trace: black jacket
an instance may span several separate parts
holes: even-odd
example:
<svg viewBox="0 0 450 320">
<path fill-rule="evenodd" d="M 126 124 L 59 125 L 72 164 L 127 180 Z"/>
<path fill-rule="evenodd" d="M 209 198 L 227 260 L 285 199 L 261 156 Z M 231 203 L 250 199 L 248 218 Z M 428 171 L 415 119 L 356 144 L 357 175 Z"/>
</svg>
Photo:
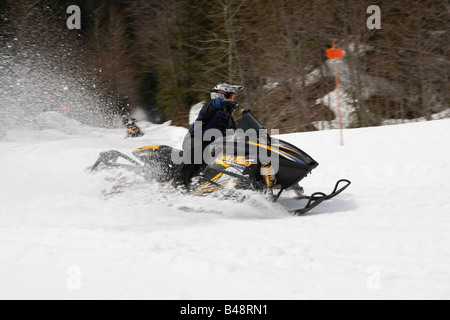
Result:
<svg viewBox="0 0 450 320">
<path fill-rule="evenodd" d="M 224 136 L 227 129 L 236 129 L 236 124 L 232 116 L 224 110 L 222 103 L 222 99 L 218 98 L 211 101 L 204 105 L 199 114 L 195 122 L 201 122 L 202 132 L 202 136 L 207 130 L 212 129 L 217 129 L 221 131 Z M 189 130 L 190 135 L 194 137 L 194 122 Z"/>
</svg>

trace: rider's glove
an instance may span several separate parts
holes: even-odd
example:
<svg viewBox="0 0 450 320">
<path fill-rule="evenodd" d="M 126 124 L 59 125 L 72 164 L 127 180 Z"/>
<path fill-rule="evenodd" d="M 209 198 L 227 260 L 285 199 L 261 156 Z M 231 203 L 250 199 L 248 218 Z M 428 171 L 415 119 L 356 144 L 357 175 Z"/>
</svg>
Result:
<svg viewBox="0 0 450 320">
<path fill-rule="evenodd" d="M 232 100 L 229 100 L 227 99 L 222 101 L 222 105 L 226 113 L 230 114 L 236 110 L 238 106 L 238 103 L 236 101 Z"/>
</svg>

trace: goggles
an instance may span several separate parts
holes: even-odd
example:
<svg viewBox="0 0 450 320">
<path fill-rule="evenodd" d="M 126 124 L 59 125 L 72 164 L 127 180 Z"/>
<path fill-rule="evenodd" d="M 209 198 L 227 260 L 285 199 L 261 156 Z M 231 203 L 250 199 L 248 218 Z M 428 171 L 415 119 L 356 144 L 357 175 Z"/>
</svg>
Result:
<svg viewBox="0 0 450 320">
<path fill-rule="evenodd" d="M 236 93 L 231 92 L 227 92 L 220 90 L 213 90 L 213 92 L 217 92 L 218 93 L 223 94 L 226 99 L 233 100 L 235 99 Z"/>
</svg>

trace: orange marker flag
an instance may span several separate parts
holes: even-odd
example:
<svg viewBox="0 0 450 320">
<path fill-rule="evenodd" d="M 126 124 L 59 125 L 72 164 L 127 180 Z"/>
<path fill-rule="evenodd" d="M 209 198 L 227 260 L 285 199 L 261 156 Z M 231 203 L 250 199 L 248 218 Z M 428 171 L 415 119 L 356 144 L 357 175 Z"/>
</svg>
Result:
<svg viewBox="0 0 450 320">
<path fill-rule="evenodd" d="M 344 145 L 343 124 L 341 110 L 341 106 L 340 99 L 338 70 L 337 61 L 336 59 L 342 59 L 344 58 L 343 49 L 336 49 L 336 45 L 334 41 L 333 43 L 333 48 L 331 49 L 327 49 L 327 58 L 330 59 L 335 59 L 334 61 L 335 79 L 337 96 L 338 110 L 338 116 L 340 128 L 340 133 L 341 143 L 342 147 Z"/>
<path fill-rule="evenodd" d="M 327 49 L 327 58 L 330 59 L 340 59 L 344 58 L 343 49 L 336 49 L 332 48 L 334 49 Z"/>
</svg>

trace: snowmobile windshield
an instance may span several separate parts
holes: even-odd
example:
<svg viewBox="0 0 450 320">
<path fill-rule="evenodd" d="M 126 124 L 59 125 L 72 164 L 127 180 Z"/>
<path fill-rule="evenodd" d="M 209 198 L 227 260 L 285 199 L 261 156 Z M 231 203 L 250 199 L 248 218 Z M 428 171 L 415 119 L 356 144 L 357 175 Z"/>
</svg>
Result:
<svg viewBox="0 0 450 320">
<path fill-rule="evenodd" d="M 238 143 L 246 144 L 250 141 L 256 143 L 266 145 L 270 144 L 271 138 L 268 134 L 265 128 L 254 116 L 250 110 L 244 110 L 242 118 L 237 127 L 237 130 L 231 135 L 228 134 L 222 138 L 214 140 L 212 145 L 216 145 L 216 148 L 224 144 L 240 144 Z"/>
<path fill-rule="evenodd" d="M 271 145 L 272 140 L 263 125 L 259 123 L 250 110 L 244 110 L 242 119 L 233 134 L 229 134 L 216 140 L 208 147 L 212 150 L 212 154 L 248 155 L 253 150 L 256 154 L 258 150 L 253 148 L 261 147 L 266 148 Z"/>
<path fill-rule="evenodd" d="M 246 131 L 250 129 L 253 129 L 257 131 L 265 129 L 263 125 L 255 118 L 251 111 L 247 109 L 243 111 L 243 115 L 241 120 L 238 125 L 237 128 Z"/>
<path fill-rule="evenodd" d="M 271 145 L 272 138 L 270 137 L 265 129 L 260 129 L 256 130 L 255 128 L 249 128 L 245 130 L 239 127 L 235 132 L 234 130 L 232 135 L 228 134 L 225 136 L 215 140 L 212 144 L 219 146 L 224 144 L 231 145 L 238 145 L 243 146 L 249 144 L 250 142 L 255 144 L 262 145 Z"/>
</svg>

